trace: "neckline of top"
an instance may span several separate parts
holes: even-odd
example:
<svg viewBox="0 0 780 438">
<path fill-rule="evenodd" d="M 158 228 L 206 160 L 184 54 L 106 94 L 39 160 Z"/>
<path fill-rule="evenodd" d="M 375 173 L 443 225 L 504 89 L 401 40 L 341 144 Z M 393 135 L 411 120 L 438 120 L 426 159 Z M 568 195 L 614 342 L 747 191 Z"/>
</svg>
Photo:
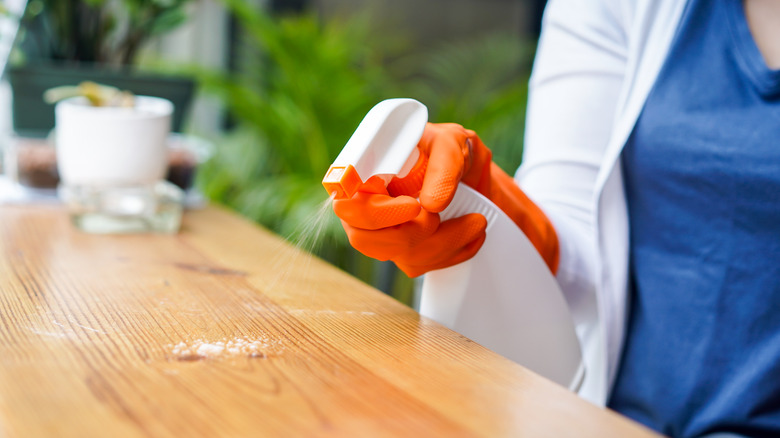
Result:
<svg viewBox="0 0 780 438">
<path fill-rule="evenodd" d="M 771 69 L 767 64 L 750 30 L 744 8 L 742 0 L 724 0 L 728 7 L 726 12 L 736 61 L 739 67 L 751 81 L 758 92 L 763 96 L 770 96 L 780 93 L 780 70 Z"/>
</svg>

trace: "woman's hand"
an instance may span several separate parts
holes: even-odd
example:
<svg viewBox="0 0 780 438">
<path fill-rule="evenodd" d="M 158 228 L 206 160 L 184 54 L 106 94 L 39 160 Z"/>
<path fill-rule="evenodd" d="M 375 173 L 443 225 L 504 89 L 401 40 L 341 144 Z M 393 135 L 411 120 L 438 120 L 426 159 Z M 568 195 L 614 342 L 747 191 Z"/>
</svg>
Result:
<svg viewBox="0 0 780 438">
<path fill-rule="evenodd" d="M 441 222 L 438 213 L 444 210 L 452 200 L 461 181 L 495 202 L 525 233 L 554 272 L 557 266 L 558 248 L 556 235 L 550 223 L 538 207 L 529 200 L 509 176 L 492 163 L 492 154 L 475 133 L 456 124 L 434 124 L 428 123 L 418 146 L 421 158 L 407 177 L 392 179 L 386 190 L 376 189 L 382 185 L 365 183 L 373 192 L 358 192 L 351 199 L 334 201 L 334 211 L 341 220 L 352 246 L 365 255 L 381 260 L 392 260 L 410 277 L 421 275 L 431 270 L 445 268 L 462 262 L 474 256 L 485 241 L 487 223 L 484 217 L 476 213 Z"/>
</svg>

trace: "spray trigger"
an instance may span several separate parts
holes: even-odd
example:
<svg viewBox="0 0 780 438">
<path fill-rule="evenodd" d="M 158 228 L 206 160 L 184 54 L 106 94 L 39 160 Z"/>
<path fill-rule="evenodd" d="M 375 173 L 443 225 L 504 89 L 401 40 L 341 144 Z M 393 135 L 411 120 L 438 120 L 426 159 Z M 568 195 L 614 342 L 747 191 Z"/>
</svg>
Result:
<svg viewBox="0 0 780 438">
<path fill-rule="evenodd" d="M 413 99 L 400 98 L 384 100 L 372 108 L 361 122 L 341 152 L 329 168 L 322 182 L 329 194 L 336 192 L 336 199 L 349 199 L 367 184 L 369 185 L 378 180 L 385 186 L 396 176 L 404 177 L 418 160 L 417 145 L 424 131 L 428 116 L 427 108 L 421 103 Z"/>
</svg>

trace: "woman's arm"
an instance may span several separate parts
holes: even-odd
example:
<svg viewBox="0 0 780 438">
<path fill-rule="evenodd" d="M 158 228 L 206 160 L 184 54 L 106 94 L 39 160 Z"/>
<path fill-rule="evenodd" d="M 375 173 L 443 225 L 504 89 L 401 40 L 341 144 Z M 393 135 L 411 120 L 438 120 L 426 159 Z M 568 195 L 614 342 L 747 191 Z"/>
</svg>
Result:
<svg viewBox="0 0 780 438">
<path fill-rule="evenodd" d="M 624 89 L 629 61 L 629 40 L 626 30 L 632 17 L 634 2 L 619 0 L 551 0 L 545 13 L 542 32 L 530 84 L 524 160 L 515 177 L 524 191 L 541 207 L 553 224 L 559 240 L 559 269 L 556 277 L 567 300 L 581 342 L 586 366 L 586 377 L 580 392 L 582 396 L 598 404 L 605 403 L 608 383 L 608 331 L 616 329 L 607 322 L 618 319 L 620 315 L 600 315 L 604 308 L 599 269 L 604 265 L 597 244 L 597 179 L 604 162 Z"/>
<path fill-rule="evenodd" d="M 559 282 L 571 305 L 581 300 L 583 294 L 593 294 L 595 285 L 595 194 L 596 180 L 617 112 L 627 64 L 628 43 L 625 29 L 630 11 L 625 10 L 621 1 L 551 0 L 544 15 L 543 28 L 530 84 L 525 146 L 523 163 L 516 176 L 520 185 L 533 200 L 539 204 L 552 221 L 559 236 L 560 248 Z"/>
</svg>

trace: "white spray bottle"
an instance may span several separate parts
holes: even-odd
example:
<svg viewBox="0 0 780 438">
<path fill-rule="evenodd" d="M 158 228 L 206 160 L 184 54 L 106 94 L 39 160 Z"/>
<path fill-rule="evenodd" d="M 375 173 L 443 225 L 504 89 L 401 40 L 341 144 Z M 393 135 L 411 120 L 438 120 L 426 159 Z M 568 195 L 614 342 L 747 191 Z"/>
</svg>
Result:
<svg viewBox="0 0 780 438">
<path fill-rule="evenodd" d="M 579 388 L 585 373 L 580 347 L 568 308 L 556 281 L 534 247 L 513 221 L 486 197 L 461 182 L 451 203 L 441 214 L 442 221 L 475 212 L 487 218 L 487 237 L 479 252 L 469 260 L 449 268 L 429 272 L 423 279 L 420 304 L 420 313 L 454 330 L 492 350 L 574 391 Z M 419 157 L 417 146 L 427 122 L 427 107 L 414 99 L 390 99 L 381 102 L 369 111 L 326 174 L 323 184 L 329 193 L 336 193 L 336 199 L 349 199 L 371 177 L 377 176 L 387 185 L 393 177 L 402 178 L 413 168 Z"/>
</svg>

